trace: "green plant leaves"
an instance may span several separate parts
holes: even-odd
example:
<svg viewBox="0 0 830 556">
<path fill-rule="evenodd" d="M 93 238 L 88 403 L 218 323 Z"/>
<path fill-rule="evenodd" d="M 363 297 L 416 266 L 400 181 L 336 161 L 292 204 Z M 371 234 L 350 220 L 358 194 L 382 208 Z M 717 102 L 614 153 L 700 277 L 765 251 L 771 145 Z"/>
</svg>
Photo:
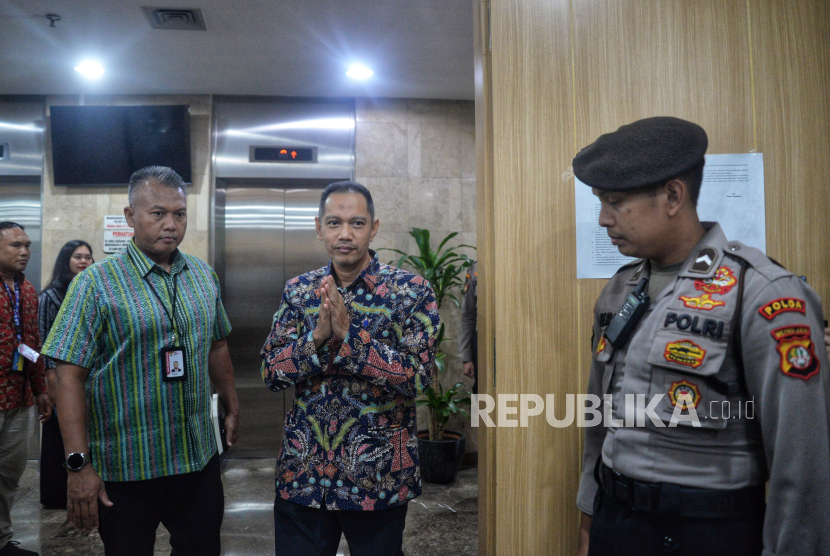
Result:
<svg viewBox="0 0 830 556">
<path fill-rule="evenodd" d="M 412 227 L 410 234 L 416 242 L 418 254 L 411 254 L 392 248 L 383 249 L 400 255 L 396 263 L 389 262 L 399 267 L 409 266 L 420 276 L 429 282 L 435 295 L 437 307 L 440 309 L 445 299 L 451 300 L 459 308 L 461 303 L 458 297 L 450 291 L 463 286 L 465 270 L 472 264 L 472 259 L 456 251 L 461 248 L 475 249 L 475 246 L 461 245 L 454 247 L 446 247 L 449 242 L 459 234 L 455 232 L 449 233 L 439 243 L 437 249 L 432 250 L 430 230 Z M 416 406 L 427 406 L 441 428 L 446 425 L 452 415 L 459 414 L 466 418 L 470 417 L 465 407 L 470 407 L 471 403 L 470 393 L 464 390 L 464 383 L 458 382 L 446 392 L 439 379 L 446 371 L 445 353 L 441 351 L 441 345 L 445 340 L 445 326 L 443 322 L 439 325 L 436 337 L 436 353 L 434 363 L 437 374 L 432 386 L 424 389 L 423 398 L 416 400 Z"/>
</svg>

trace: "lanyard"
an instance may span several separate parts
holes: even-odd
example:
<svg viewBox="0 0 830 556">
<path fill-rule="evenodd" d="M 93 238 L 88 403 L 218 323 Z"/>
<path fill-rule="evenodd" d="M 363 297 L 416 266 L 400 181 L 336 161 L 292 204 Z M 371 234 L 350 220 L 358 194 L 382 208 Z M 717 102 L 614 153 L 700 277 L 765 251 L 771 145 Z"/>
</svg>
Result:
<svg viewBox="0 0 830 556">
<path fill-rule="evenodd" d="M 173 274 L 173 282 L 174 284 L 172 300 L 172 314 L 168 309 L 164 302 L 163 302 L 156 289 L 146 275 L 142 277 L 147 283 L 153 293 L 158 300 L 167 315 L 170 319 L 173 329 L 174 339 L 174 343 L 178 344 L 179 340 L 177 322 L 175 316 L 176 312 L 177 294 L 177 283 L 178 273 Z M 139 269 L 128 249 L 127 253 L 135 267 Z M 169 296 L 169 288 L 166 288 Z"/>
<path fill-rule="evenodd" d="M 14 319 L 15 327 L 18 343 L 22 343 L 22 328 L 20 314 L 20 287 L 19 282 L 16 278 L 14 281 L 14 295 L 8 285 L 4 281 L 3 283 L 13 308 Z"/>
<path fill-rule="evenodd" d="M 170 319 L 172 324 L 174 336 L 174 342 L 178 343 L 179 339 L 177 327 L 177 322 L 175 317 L 177 300 L 177 283 L 178 273 L 173 275 L 173 282 L 174 284 L 172 300 L 172 314 L 170 311 L 162 300 L 153 284 L 145 274 L 144 279 L 148 284 L 151 290 L 154 294 Z M 167 289 L 168 295 L 169 297 L 169 289 Z"/>
</svg>

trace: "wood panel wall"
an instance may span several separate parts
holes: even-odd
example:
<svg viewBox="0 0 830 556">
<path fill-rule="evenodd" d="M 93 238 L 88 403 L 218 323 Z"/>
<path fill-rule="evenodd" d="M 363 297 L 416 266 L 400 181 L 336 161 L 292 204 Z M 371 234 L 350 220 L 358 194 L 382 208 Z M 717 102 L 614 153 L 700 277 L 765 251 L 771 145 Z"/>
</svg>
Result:
<svg viewBox="0 0 830 556">
<path fill-rule="evenodd" d="M 496 356 L 480 350 L 481 372 L 491 382 L 488 393 L 568 394 L 586 390 L 592 306 L 605 280 L 576 280 L 572 157 L 600 135 L 639 118 L 670 114 L 697 122 L 709 133 L 709 153 L 763 152 L 765 161 L 767 252 L 795 273 L 805 275 L 824 300 L 830 295 L 830 35 L 830 1 L 811 0 L 474 0 L 477 21 L 476 82 L 479 269 L 479 346 L 496 346 Z M 551 428 L 540 415 L 526 428 L 488 429 L 481 446 L 479 554 L 568 555 L 576 550 L 578 515 L 575 503 L 581 460 L 581 430 Z M 492 38 L 487 40 L 489 6 Z"/>
<path fill-rule="evenodd" d="M 493 229 L 494 213 L 492 91 L 489 22 L 489 0 L 473 0 L 475 56 L 476 107 L 475 114 L 476 144 L 476 186 L 477 252 L 478 261 L 477 306 L 494 308 L 493 265 L 495 250 L 495 235 Z M 480 554 L 494 554 L 496 535 L 497 498 L 495 493 L 496 481 L 496 431 L 491 428 L 481 428 L 478 433 L 479 453 L 478 465 L 479 481 L 478 525 Z M 478 356 L 478 393 L 495 396 L 494 366 L 495 310 L 479 313 L 477 331 L 479 351 Z M 485 236 L 479 236 L 482 230 L 486 230 Z"/>
</svg>

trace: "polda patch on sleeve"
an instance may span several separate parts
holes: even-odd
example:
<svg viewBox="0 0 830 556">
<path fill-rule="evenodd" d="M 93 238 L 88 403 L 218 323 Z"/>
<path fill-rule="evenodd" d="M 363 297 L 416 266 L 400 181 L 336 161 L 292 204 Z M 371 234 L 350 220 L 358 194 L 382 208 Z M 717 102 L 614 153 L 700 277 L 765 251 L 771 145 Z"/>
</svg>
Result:
<svg viewBox="0 0 830 556">
<path fill-rule="evenodd" d="M 805 314 L 805 304 L 804 300 L 796 298 L 788 298 L 779 298 L 769 302 L 760 308 L 758 312 L 768 320 L 772 320 L 777 316 L 786 312 L 797 312 Z"/>
<path fill-rule="evenodd" d="M 820 363 L 814 352 L 809 325 L 792 325 L 775 329 L 771 333 L 772 337 L 778 342 L 777 349 L 780 355 L 780 369 L 785 375 L 800 378 L 806 380 L 819 372 L 820 368 Z"/>
</svg>

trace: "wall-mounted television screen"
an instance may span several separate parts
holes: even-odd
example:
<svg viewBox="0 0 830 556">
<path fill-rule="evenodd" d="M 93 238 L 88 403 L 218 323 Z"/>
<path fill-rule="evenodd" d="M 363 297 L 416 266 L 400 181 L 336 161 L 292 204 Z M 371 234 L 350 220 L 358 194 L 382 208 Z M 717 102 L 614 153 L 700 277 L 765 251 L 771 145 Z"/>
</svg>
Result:
<svg viewBox="0 0 830 556">
<path fill-rule="evenodd" d="M 54 184 L 61 186 L 86 186 L 127 185 L 132 172 L 147 166 L 168 166 L 175 170 L 186 183 L 191 183 L 191 166 L 189 109 L 188 105 L 166 105 L 162 106 L 52 106 L 50 122 Z"/>
</svg>

